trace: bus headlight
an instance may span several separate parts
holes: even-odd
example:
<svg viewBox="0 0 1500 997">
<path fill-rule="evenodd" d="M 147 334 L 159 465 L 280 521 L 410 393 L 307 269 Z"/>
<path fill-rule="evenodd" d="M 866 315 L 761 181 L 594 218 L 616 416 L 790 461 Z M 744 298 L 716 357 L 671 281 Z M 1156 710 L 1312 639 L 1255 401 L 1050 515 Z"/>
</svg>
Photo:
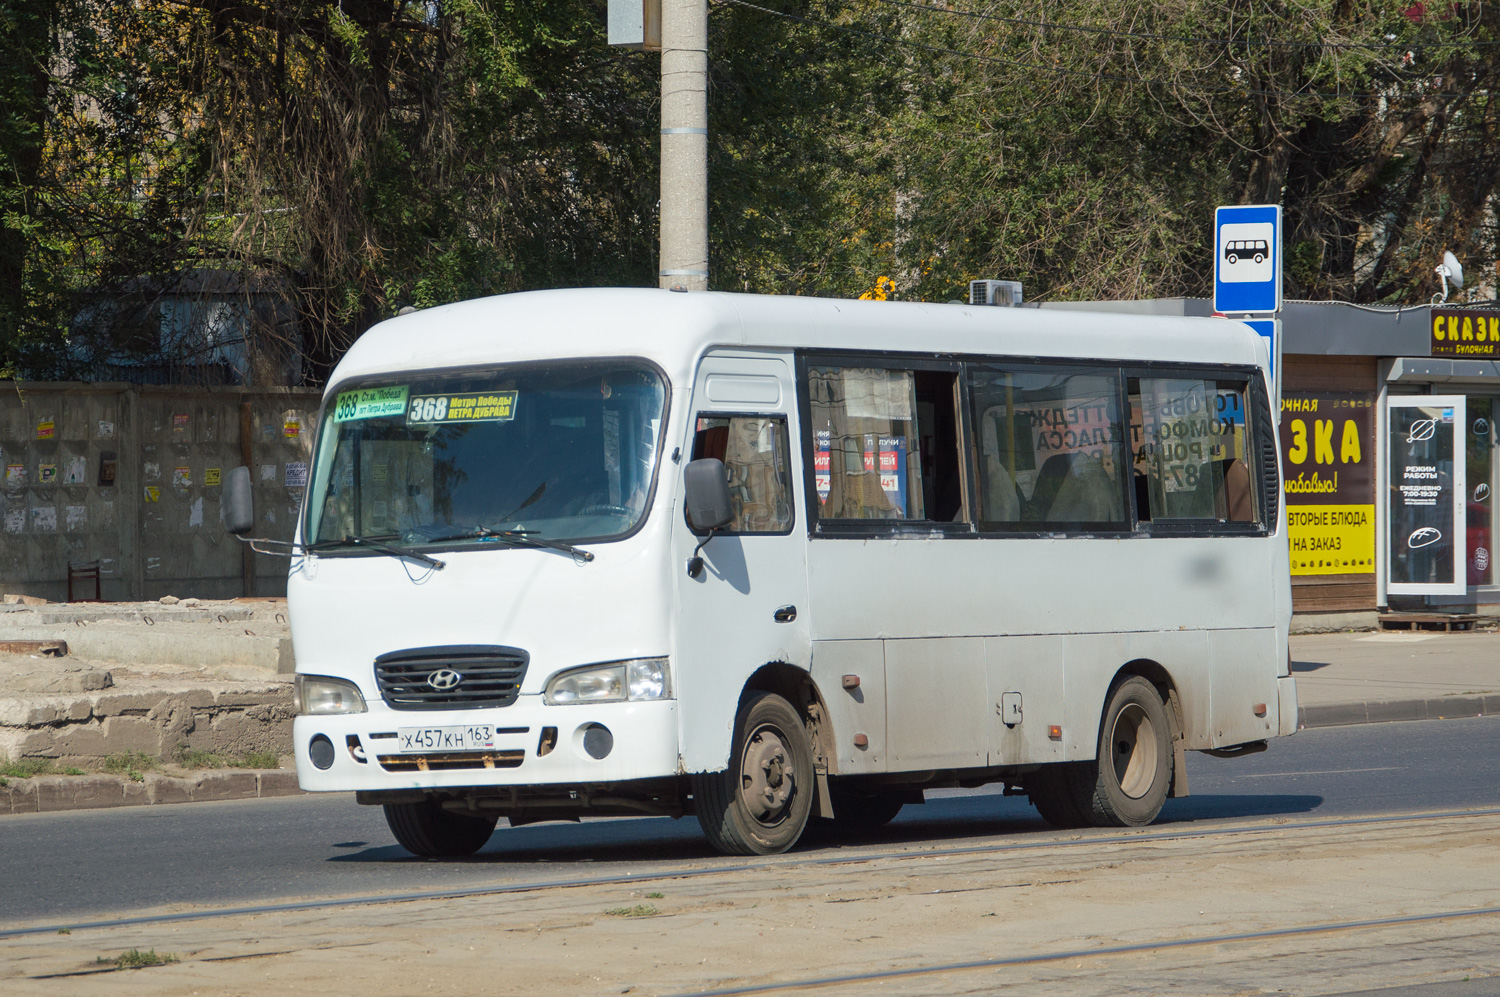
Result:
<svg viewBox="0 0 1500 997">
<path fill-rule="evenodd" d="M 323 715 L 361 713 L 366 712 L 366 704 L 357 686 L 347 680 L 324 676 L 298 674 L 294 678 L 294 710 L 299 715 Z"/>
<path fill-rule="evenodd" d="M 545 692 L 545 701 L 553 705 L 671 699 L 671 692 L 669 663 L 667 658 L 643 658 L 573 669 L 558 674 L 548 682 Z"/>
</svg>

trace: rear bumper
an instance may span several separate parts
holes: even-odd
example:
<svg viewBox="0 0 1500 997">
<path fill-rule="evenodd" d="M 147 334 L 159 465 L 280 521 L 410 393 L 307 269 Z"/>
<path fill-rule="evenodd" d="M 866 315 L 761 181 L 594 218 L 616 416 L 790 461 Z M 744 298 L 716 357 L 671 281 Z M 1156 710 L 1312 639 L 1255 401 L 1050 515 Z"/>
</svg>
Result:
<svg viewBox="0 0 1500 997">
<path fill-rule="evenodd" d="M 1298 728 L 1299 718 L 1295 679 L 1289 676 L 1277 678 L 1278 688 L 1279 736 L 1292 735 Z"/>
<path fill-rule="evenodd" d="M 296 767 L 301 788 L 310 791 L 359 791 L 488 786 L 562 786 L 619 782 L 676 775 L 679 766 L 677 705 L 675 701 L 548 706 L 539 695 L 530 695 L 505 708 L 455 711 L 393 711 L 378 703 L 363 714 L 296 717 L 293 730 Z M 414 765 L 417 755 L 399 753 L 395 731 L 405 727 L 448 727 L 483 723 L 515 733 L 496 733 L 492 752 L 426 754 L 425 759 L 434 767 L 424 771 Z M 583 748 L 584 729 L 597 724 L 609 729 L 614 745 L 603 759 L 592 758 Z M 313 765 L 308 747 L 319 734 L 328 738 L 334 746 L 333 763 L 325 770 Z M 543 730 L 556 727 L 556 744 L 543 754 Z M 482 763 L 487 753 L 494 768 Z"/>
</svg>

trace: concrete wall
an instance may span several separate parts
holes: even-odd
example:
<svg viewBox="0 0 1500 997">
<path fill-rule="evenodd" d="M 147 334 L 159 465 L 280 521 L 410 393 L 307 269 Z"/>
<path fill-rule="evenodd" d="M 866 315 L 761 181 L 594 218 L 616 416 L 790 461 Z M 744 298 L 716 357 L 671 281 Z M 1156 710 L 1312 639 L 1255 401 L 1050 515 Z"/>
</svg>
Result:
<svg viewBox="0 0 1500 997">
<path fill-rule="evenodd" d="M 285 594 L 286 560 L 250 553 L 222 527 L 219 505 L 224 474 L 250 459 L 259 535 L 289 539 L 305 484 L 319 393 L 312 390 L 166 387 L 107 384 L 0 382 L 0 590 L 61 601 L 67 597 L 68 563 L 100 560 L 103 596 L 108 601 L 154 599 L 167 594 L 213 598 Z M 246 584 L 245 559 L 251 560 L 250 585 Z"/>
</svg>

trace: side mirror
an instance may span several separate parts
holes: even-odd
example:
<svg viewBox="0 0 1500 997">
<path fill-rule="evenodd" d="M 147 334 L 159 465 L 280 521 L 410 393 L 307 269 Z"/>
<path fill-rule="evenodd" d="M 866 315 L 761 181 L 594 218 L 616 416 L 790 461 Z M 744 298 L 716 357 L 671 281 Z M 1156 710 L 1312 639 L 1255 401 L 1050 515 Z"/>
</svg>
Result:
<svg viewBox="0 0 1500 997">
<path fill-rule="evenodd" d="M 255 523 L 251 485 L 250 467 L 240 466 L 229 470 L 226 477 L 222 495 L 222 505 L 226 527 L 230 533 L 242 537 L 252 529 Z"/>
<path fill-rule="evenodd" d="M 726 526 L 733 520 L 733 510 L 724 463 L 717 458 L 701 458 L 689 462 L 685 470 L 685 506 L 688 523 L 694 534 L 703 535 Z"/>
</svg>

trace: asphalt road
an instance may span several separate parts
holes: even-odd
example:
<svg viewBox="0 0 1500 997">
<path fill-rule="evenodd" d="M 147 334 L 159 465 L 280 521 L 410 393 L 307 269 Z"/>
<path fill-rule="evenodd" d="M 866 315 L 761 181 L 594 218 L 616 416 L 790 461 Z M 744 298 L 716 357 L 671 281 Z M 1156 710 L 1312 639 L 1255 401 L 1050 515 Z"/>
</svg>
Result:
<svg viewBox="0 0 1500 997">
<path fill-rule="evenodd" d="M 0 819 L 0 926 L 10 927 L 195 906 L 241 905 L 287 900 L 565 880 L 683 866 L 747 864 L 712 854 L 693 819 L 627 818 L 499 829 L 480 855 L 461 861 L 416 860 L 393 842 L 379 809 L 356 806 L 349 795 L 334 795 L 17 816 Z M 1339 817 L 1500 806 L 1500 717 L 1321 728 L 1276 741 L 1264 754 L 1228 760 L 1190 754 L 1191 797 L 1167 801 L 1161 826 L 1250 819 Z M 1026 801 L 986 791 L 930 792 L 927 805 L 907 808 L 891 826 L 853 843 L 912 849 L 1048 830 Z M 798 846 L 808 851 L 840 847 L 826 839 Z"/>
</svg>

